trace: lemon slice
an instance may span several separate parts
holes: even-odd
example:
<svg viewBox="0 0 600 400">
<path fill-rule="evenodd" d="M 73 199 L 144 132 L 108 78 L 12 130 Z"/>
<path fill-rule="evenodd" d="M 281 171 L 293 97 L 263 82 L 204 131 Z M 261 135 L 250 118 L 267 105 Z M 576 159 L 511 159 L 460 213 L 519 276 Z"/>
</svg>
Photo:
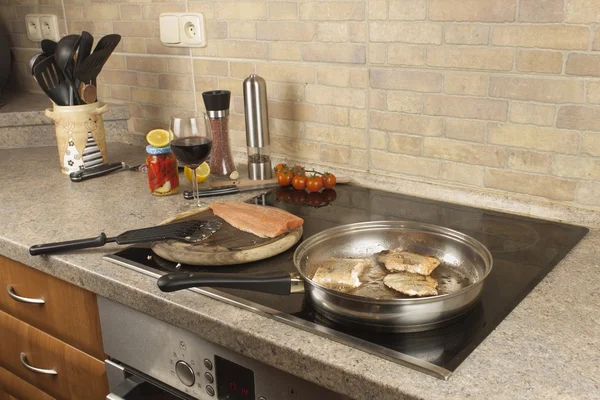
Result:
<svg viewBox="0 0 600 400">
<path fill-rule="evenodd" d="M 198 183 L 202 182 L 206 180 L 210 174 L 210 169 L 209 165 L 205 162 L 203 162 L 196 170 L 196 175 L 197 181 Z M 187 179 L 191 182 L 193 177 L 192 176 L 192 169 L 186 166 L 184 169 L 184 174 Z"/>
<path fill-rule="evenodd" d="M 152 147 L 160 148 L 168 146 L 170 142 L 171 136 L 170 132 L 163 129 L 154 129 L 149 132 L 146 136 L 147 141 Z"/>
</svg>

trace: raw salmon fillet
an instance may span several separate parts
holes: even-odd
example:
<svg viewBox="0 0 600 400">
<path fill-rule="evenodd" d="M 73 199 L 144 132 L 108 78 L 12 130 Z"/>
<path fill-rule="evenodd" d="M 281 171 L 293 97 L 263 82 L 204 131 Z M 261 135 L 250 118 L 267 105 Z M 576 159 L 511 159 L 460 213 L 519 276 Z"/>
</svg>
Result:
<svg viewBox="0 0 600 400">
<path fill-rule="evenodd" d="M 261 206 L 235 201 L 229 202 L 215 202 L 209 205 L 214 214 L 241 231 L 248 232 L 263 238 L 274 238 L 286 232 L 297 228 L 303 225 L 304 220 L 286 211 L 273 207 L 265 206 Z"/>
</svg>

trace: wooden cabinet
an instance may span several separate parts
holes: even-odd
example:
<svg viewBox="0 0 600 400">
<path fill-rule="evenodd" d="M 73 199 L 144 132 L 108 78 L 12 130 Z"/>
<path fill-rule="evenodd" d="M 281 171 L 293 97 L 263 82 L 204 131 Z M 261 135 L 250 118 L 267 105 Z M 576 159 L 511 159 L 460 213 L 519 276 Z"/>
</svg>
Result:
<svg viewBox="0 0 600 400">
<path fill-rule="evenodd" d="M 43 392 L 5 369 L 0 367 L 0 400 L 54 400 L 54 398 Z"/>
<path fill-rule="evenodd" d="M 33 326 L 38 328 L 67 343 L 99 359 L 104 357 L 100 330 L 98 312 L 95 294 L 4 257 L 0 256 L 0 309 Z M 44 304 L 28 303 L 27 300 L 42 300 Z"/>
</svg>

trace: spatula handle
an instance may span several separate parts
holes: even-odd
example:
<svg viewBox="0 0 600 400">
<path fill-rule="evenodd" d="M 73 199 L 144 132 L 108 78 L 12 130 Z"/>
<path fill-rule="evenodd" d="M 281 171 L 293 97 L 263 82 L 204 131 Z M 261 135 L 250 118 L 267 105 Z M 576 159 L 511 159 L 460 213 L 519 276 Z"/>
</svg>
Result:
<svg viewBox="0 0 600 400">
<path fill-rule="evenodd" d="M 163 275 L 158 280 L 158 286 L 162 292 L 171 292 L 194 287 L 204 287 L 229 288 L 247 290 L 280 295 L 287 295 L 291 294 L 292 279 L 291 275 L 286 273 L 281 273 L 262 276 L 238 274 L 214 273 L 197 273 L 176 272 Z"/>
<path fill-rule="evenodd" d="M 107 241 L 107 236 L 102 232 L 98 237 L 68 241 L 34 245 L 30 247 L 29 251 L 31 255 L 39 255 L 53 253 L 63 251 L 75 250 L 94 247 L 102 247 Z"/>
</svg>

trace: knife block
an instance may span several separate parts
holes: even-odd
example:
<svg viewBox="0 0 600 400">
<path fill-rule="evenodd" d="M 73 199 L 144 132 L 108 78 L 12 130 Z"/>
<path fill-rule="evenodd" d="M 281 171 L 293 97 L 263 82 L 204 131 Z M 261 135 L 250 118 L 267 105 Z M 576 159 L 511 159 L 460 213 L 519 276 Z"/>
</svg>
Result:
<svg viewBox="0 0 600 400">
<path fill-rule="evenodd" d="M 108 105 L 102 105 L 98 102 L 90 104 L 71 106 L 62 106 L 54 105 L 53 109 L 45 109 L 45 115 L 54 121 L 61 172 L 68 175 L 73 172 L 107 163 L 108 159 L 104 126 L 102 114 L 109 110 Z"/>
</svg>

